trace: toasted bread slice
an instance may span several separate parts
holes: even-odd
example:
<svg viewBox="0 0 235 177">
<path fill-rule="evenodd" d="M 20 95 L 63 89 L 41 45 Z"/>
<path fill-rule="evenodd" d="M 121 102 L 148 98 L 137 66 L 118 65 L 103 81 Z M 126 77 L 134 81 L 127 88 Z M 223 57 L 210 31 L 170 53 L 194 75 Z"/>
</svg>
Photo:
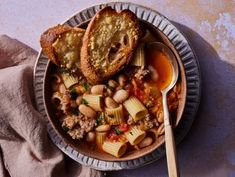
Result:
<svg viewBox="0 0 235 177">
<path fill-rule="evenodd" d="M 58 25 L 56 26 L 51 28 L 46 31 L 41 35 L 40 42 L 43 51 L 48 57 L 52 62 L 61 67 L 63 67 L 67 68 L 71 71 L 76 71 L 78 68 L 80 64 L 80 52 L 82 44 L 82 39 L 86 30 L 75 27 L 74 28 L 64 25 Z"/>
<path fill-rule="evenodd" d="M 136 18 L 135 14 L 128 10 L 124 10 L 118 13 L 110 7 L 106 7 L 95 15 L 89 24 L 87 28 L 83 39 L 83 43 L 81 51 L 81 69 L 83 73 L 90 83 L 98 83 L 103 81 L 107 79 L 116 73 L 129 63 L 133 51 L 137 45 L 138 41 L 140 37 L 140 28 L 137 17 Z"/>
</svg>

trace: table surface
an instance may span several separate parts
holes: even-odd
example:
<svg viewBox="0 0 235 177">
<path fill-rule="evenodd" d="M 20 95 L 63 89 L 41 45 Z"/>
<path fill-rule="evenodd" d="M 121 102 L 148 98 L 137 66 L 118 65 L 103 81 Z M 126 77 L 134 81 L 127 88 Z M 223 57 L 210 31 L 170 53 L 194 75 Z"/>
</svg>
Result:
<svg viewBox="0 0 235 177">
<path fill-rule="evenodd" d="M 189 177 L 221 177 L 226 176 L 231 177 L 235 177 L 235 57 L 235 0 L 166 0 L 151 0 L 147 1 L 135 0 L 128 0 L 131 2 L 143 5 L 149 7 L 158 11 L 173 21 L 178 28 L 183 31 L 194 49 L 199 60 L 202 76 L 202 98 L 198 113 L 194 123 L 190 131 L 183 141 L 177 148 L 181 176 Z M 36 50 L 40 50 L 39 41 L 39 37 L 42 32 L 49 27 L 62 22 L 75 13 L 87 7 L 97 4 L 111 1 L 91 0 L 60 0 L 62 1 L 54 0 L 26 0 L 22 1 L 8 0 L 1 0 L 0 5 L 0 34 L 6 34 L 27 44 Z M 107 176 L 116 177 L 122 176 L 127 177 L 163 177 L 167 176 L 166 159 L 162 159 L 139 169 L 107 173 Z"/>
</svg>

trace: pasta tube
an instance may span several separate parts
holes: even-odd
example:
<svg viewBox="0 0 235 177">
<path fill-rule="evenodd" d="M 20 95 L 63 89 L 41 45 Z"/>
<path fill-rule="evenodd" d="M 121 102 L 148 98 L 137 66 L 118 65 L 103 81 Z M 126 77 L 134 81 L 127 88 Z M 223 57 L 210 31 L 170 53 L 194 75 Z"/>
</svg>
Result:
<svg viewBox="0 0 235 177">
<path fill-rule="evenodd" d="M 59 92 L 54 92 L 51 99 L 52 103 L 57 107 L 62 103 L 62 99 L 63 95 Z"/>
<path fill-rule="evenodd" d="M 96 131 L 96 143 L 99 149 L 102 149 L 103 144 L 107 136 L 107 132 L 100 132 Z"/>
<path fill-rule="evenodd" d="M 105 117 L 107 122 L 111 125 L 118 125 L 123 122 L 124 122 L 123 108 L 121 104 L 119 107 L 115 108 L 111 109 L 113 108 L 106 108 L 105 111 Z"/>
<path fill-rule="evenodd" d="M 125 136 L 128 141 L 129 141 L 131 145 L 136 145 L 144 139 L 146 135 L 146 133 L 147 132 L 143 131 L 136 126 L 132 126 L 126 133 L 125 131 Z"/>
<path fill-rule="evenodd" d="M 138 66 L 144 66 L 146 65 L 145 60 L 144 45 L 144 43 L 140 43 L 136 50 L 134 54 L 134 56 L 132 60 L 131 65 Z"/>
<path fill-rule="evenodd" d="M 62 73 L 62 78 L 67 89 L 68 88 L 69 88 L 75 84 L 78 83 L 78 78 L 75 76 L 71 74 L 67 73 L 63 72 L 65 73 Z"/>
<path fill-rule="evenodd" d="M 129 99 L 124 102 L 124 106 L 129 113 L 133 118 L 135 122 L 144 118 L 148 113 L 148 112 L 144 105 L 135 97 L 130 97 Z"/>
<path fill-rule="evenodd" d="M 127 147 L 126 143 L 117 141 L 116 142 L 106 141 L 105 141 L 103 145 L 103 150 L 108 153 L 116 157 L 121 157 L 126 151 Z"/>
<path fill-rule="evenodd" d="M 86 94 L 82 96 L 84 97 L 83 98 L 87 105 L 94 109 L 96 111 L 102 111 L 102 107 L 101 103 L 102 95 L 96 95 Z"/>
</svg>

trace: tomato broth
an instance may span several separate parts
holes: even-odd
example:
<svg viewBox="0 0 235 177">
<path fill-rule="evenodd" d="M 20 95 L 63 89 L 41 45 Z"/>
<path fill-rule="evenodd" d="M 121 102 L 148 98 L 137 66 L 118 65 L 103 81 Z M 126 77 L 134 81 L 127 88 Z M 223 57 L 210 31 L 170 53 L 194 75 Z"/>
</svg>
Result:
<svg viewBox="0 0 235 177">
<path fill-rule="evenodd" d="M 172 66 L 169 60 L 167 55 L 163 52 L 152 48 L 153 49 L 149 49 L 147 53 L 148 53 L 147 58 L 148 64 L 154 67 L 158 74 L 158 80 L 156 81 L 157 87 L 161 90 L 165 89 L 170 83 L 172 79 L 173 73 Z"/>
</svg>

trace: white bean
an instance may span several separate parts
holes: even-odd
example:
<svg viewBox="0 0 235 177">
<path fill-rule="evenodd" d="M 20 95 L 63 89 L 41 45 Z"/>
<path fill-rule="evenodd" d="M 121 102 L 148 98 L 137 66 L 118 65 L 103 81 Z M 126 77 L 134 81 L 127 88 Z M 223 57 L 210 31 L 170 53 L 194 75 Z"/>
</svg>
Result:
<svg viewBox="0 0 235 177">
<path fill-rule="evenodd" d="M 163 123 L 164 119 L 163 112 L 161 110 L 157 115 L 157 120 L 159 123 Z"/>
<path fill-rule="evenodd" d="M 157 133 L 158 131 L 158 135 L 162 135 L 164 132 L 164 124 L 162 123 L 158 128 Z"/>
<path fill-rule="evenodd" d="M 61 93 L 65 93 L 66 92 L 66 88 L 64 84 L 62 83 L 60 84 L 59 85 L 59 92 Z"/>
<path fill-rule="evenodd" d="M 159 79 L 159 75 L 157 71 L 154 67 L 150 66 L 148 66 L 149 71 L 150 69 L 151 74 L 151 78 L 153 81 L 157 81 Z"/>
<path fill-rule="evenodd" d="M 95 118 L 96 116 L 96 112 L 91 108 L 90 107 L 83 104 L 82 103 L 79 107 L 79 111 L 85 116 L 91 118 Z"/>
<path fill-rule="evenodd" d="M 153 141 L 154 140 L 150 137 L 145 137 L 138 145 L 139 148 L 143 148 L 151 145 Z"/>
<path fill-rule="evenodd" d="M 94 142 L 96 137 L 95 132 L 88 132 L 86 136 L 86 141 L 89 142 Z"/>
<path fill-rule="evenodd" d="M 125 86 L 125 85 L 127 81 L 127 77 L 126 76 L 122 74 L 123 75 L 121 75 L 118 77 L 118 81 L 121 86 Z"/>
<path fill-rule="evenodd" d="M 105 85 L 94 85 L 93 87 L 92 85 L 91 92 L 93 94 L 95 94 L 102 95 L 105 87 Z"/>
<path fill-rule="evenodd" d="M 118 106 L 118 105 L 112 98 L 108 97 L 105 98 L 105 103 L 106 107 L 111 108 L 117 108 Z"/>
<path fill-rule="evenodd" d="M 120 89 L 122 90 L 118 90 L 114 95 L 113 98 L 117 103 L 121 103 L 125 101 L 129 96 L 128 92 L 126 90 Z"/>
<path fill-rule="evenodd" d="M 78 96 L 76 99 L 76 104 L 79 105 L 82 103 L 82 96 Z"/>
<path fill-rule="evenodd" d="M 96 131 L 101 132 L 109 131 L 111 128 L 112 127 L 108 124 L 104 124 L 106 125 L 101 125 L 96 128 Z"/>
</svg>

